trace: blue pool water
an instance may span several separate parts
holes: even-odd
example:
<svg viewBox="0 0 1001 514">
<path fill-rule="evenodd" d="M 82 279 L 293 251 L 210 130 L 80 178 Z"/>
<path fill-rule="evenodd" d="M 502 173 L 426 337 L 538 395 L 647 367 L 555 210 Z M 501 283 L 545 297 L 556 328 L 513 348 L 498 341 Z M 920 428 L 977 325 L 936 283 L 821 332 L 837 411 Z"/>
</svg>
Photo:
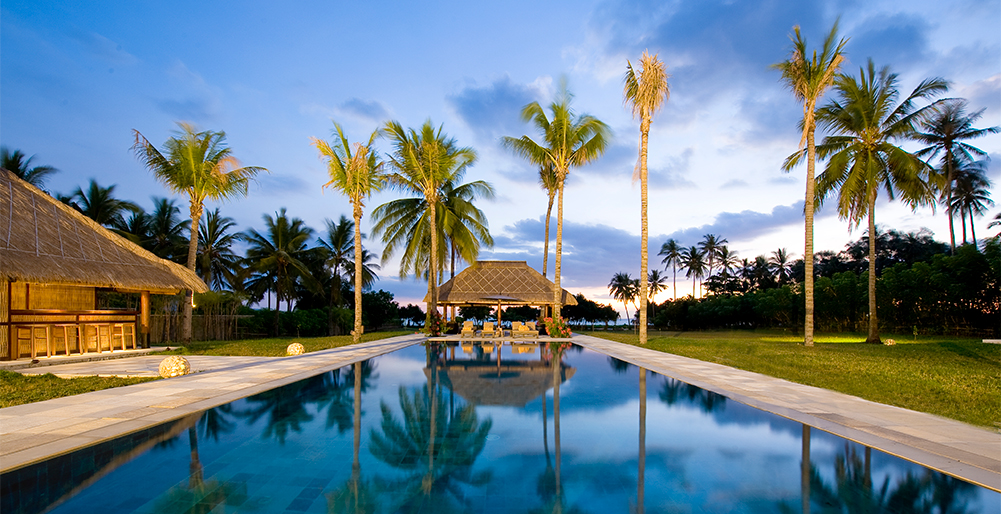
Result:
<svg viewBox="0 0 1001 514">
<path fill-rule="evenodd" d="M 304 380 L 2 477 L 3 512 L 106 513 L 428 512 L 541 513 L 792 512 L 1001 513 L 1001 494 L 959 480 L 691 386 L 576 346 L 553 352 L 545 345 L 503 346 L 500 350 L 469 345 L 449 348 L 416 346 Z"/>
</svg>

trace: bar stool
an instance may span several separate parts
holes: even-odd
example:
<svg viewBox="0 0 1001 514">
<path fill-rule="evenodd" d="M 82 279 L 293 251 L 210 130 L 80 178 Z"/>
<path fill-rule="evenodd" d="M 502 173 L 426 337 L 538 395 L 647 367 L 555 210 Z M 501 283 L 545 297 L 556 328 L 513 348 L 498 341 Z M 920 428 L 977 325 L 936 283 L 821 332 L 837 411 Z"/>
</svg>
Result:
<svg viewBox="0 0 1001 514">
<path fill-rule="evenodd" d="M 84 350 L 80 334 L 80 326 L 76 324 L 57 324 L 54 328 L 53 339 L 55 344 L 61 330 L 65 354 L 67 356 L 71 354 L 70 347 L 70 333 L 73 333 L 78 353 L 83 354 Z"/>
</svg>

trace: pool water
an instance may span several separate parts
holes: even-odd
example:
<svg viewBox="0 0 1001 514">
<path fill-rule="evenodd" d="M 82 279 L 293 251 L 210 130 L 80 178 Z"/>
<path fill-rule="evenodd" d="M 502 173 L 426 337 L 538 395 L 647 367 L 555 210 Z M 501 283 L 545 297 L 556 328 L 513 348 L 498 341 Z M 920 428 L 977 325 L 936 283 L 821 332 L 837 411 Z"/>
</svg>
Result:
<svg viewBox="0 0 1001 514">
<path fill-rule="evenodd" d="M 19 487 L 5 484 L 3 512 L 107 513 L 338 512 L 365 513 L 423 512 L 544 513 L 788 512 L 1001 513 L 1000 494 L 686 384 L 574 345 L 414 346 L 263 393 L 111 443 L 56 459 L 19 474 Z"/>
</svg>

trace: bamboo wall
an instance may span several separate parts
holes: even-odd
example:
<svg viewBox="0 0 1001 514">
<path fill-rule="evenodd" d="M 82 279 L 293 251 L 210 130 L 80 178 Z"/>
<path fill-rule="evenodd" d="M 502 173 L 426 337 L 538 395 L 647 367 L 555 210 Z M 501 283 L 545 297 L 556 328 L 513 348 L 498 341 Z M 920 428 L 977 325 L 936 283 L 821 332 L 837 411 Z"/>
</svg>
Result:
<svg viewBox="0 0 1001 514">
<path fill-rule="evenodd" d="M 5 358 L 10 355 L 9 336 L 9 326 L 3 324 L 10 321 L 10 317 L 9 313 L 10 307 L 9 289 L 10 283 L 4 280 L 0 280 L 0 358 Z"/>
</svg>

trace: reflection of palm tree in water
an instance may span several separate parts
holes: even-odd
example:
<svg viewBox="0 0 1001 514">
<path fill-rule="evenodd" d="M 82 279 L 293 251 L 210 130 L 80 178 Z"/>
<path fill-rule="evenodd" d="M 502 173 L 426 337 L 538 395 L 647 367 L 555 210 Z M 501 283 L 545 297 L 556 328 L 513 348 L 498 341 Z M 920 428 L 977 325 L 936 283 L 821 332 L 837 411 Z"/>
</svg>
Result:
<svg viewBox="0 0 1001 514">
<path fill-rule="evenodd" d="M 891 477 L 887 476 L 878 489 L 873 485 L 868 449 L 865 458 L 859 455 L 854 446 L 846 444 L 845 452 L 835 458 L 835 484 L 827 484 L 816 467 L 811 465 L 809 482 L 810 504 L 820 507 L 820 513 L 867 513 L 922 514 L 926 513 L 951 514 L 973 514 L 968 505 L 977 486 L 925 468 L 921 476 L 909 472 L 891 486 Z M 784 512 L 795 512 L 788 505 L 782 504 L 779 509 Z"/>
<path fill-rule="evenodd" d="M 395 418 L 388 405 L 382 404 L 381 432 L 373 429 L 370 435 L 370 447 L 373 455 L 384 463 L 409 473 L 403 478 L 386 484 L 388 489 L 406 492 L 398 512 L 443 512 L 463 510 L 455 504 L 455 499 L 469 509 L 461 485 L 484 486 L 490 479 L 489 473 L 474 473 L 472 467 L 483 449 L 492 424 L 490 419 L 480 422 L 473 406 L 464 404 L 454 411 L 446 406 L 438 384 L 437 359 L 436 348 L 429 347 L 429 365 L 428 384 L 421 390 L 415 390 L 411 395 L 402 386 L 399 391 L 400 405 L 403 416 L 402 422 Z"/>
<path fill-rule="evenodd" d="M 361 480 L 360 455 L 360 441 L 361 397 L 362 393 L 369 385 L 366 380 L 371 374 L 373 367 L 369 365 L 367 374 L 364 366 L 371 361 L 355 363 L 348 378 L 353 385 L 354 392 L 353 401 L 354 414 L 353 419 L 353 457 L 351 478 L 339 489 L 328 496 L 328 511 L 334 513 L 368 514 L 377 511 L 376 493 L 369 482 Z"/>
<path fill-rule="evenodd" d="M 666 404 L 670 406 L 682 402 L 698 406 L 707 413 L 725 410 L 726 397 L 721 395 L 674 379 L 665 377 L 665 381 L 662 386 L 659 397 Z"/>
</svg>

